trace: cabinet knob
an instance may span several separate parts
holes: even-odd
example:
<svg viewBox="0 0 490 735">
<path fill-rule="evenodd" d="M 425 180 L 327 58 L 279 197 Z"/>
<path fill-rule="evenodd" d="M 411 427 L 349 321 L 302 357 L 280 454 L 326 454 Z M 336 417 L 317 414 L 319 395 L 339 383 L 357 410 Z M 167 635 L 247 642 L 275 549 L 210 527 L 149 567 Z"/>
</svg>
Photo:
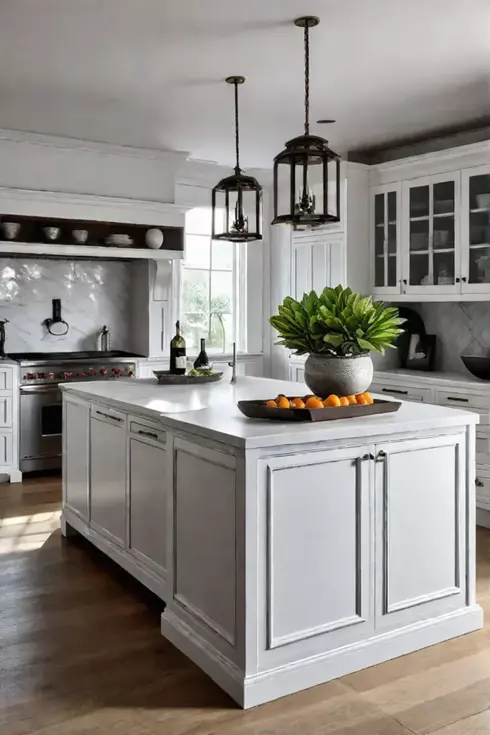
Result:
<svg viewBox="0 0 490 735">
<path fill-rule="evenodd" d="M 462 282 L 466 283 L 467 281 L 467 277 L 462 277 Z"/>
<path fill-rule="evenodd" d="M 376 460 L 381 460 L 385 458 L 387 456 L 385 451 L 384 450 L 380 450 L 377 455 L 376 458 Z"/>
<path fill-rule="evenodd" d="M 475 481 L 475 485 L 478 487 L 483 487 L 484 485 L 484 483 L 478 478 L 476 478 Z"/>
<path fill-rule="evenodd" d="M 460 283 L 461 280 L 458 276 L 455 280 L 456 283 Z"/>
<path fill-rule="evenodd" d="M 370 453 L 368 454 L 363 455 L 362 460 L 374 460 L 375 458 L 373 454 Z"/>
</svg>

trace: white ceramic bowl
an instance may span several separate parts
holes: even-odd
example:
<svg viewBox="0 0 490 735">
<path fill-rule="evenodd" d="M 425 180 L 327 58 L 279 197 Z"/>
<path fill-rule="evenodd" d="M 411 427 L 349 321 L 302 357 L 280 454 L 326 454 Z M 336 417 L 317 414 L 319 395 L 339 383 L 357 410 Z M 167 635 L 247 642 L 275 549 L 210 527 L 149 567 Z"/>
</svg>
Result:
<svg viewBox="0 0 490 735">
<path fill-rule="evenodd" d="M 86 230 L 81 229 L 77 229 L 72 231 L 72 235 L 76 243 L 81 245 L 86 243 L 88 236 L 88 231 Z"/>
<path fill-rule="evenodd" d="M 20 223 L 14 222 L 2 222 L 1 224 L 2 232 L 4 236 L 7 240 L 14 240 L 18 236 L 21 227 Z"/>
</svg>

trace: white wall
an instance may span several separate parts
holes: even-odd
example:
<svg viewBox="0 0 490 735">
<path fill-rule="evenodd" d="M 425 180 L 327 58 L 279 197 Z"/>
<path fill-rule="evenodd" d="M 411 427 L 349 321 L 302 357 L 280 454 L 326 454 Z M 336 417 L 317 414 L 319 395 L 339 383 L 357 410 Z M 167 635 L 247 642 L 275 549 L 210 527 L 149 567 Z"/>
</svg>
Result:
<svg viewBox="0 0 490 735">
<path fill-rule="evenodd" d="M 110 328 L 112 335 L 112 347 L 116 349 L 132 349 L 130 321 L 131 306 L 131 264 L 121 262 L 20 258 L 0 258 L 0 318 L 10 320 L 6 327 L 6 352 L 38 351 L 96 350 L 96 338 L 105 323 Z M 62 316 L 68 323 L 70 328 L 66 336 L 51 336 L 41 322 L 52 315 L 52 298 L 61 298 Z"/>
</svg>

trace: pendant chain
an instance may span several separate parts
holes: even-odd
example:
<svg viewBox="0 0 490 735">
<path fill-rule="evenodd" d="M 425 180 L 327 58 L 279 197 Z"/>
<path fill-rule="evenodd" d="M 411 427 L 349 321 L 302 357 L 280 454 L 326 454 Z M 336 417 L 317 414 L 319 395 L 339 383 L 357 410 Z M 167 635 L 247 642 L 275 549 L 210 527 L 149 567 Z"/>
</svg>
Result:
<svg viewBox="0 0 490 735">
<path fill-rule="evenodd" d="M 305 135 L 309 135 L 309 30 L 308 23 L 305 23 L 304 32 L 305 63 L 305 131 Z"/>
<path fill-rule="evenodd" d="M 239 121 L 238 98 L 238 84 L 236 81 L 234 85 L 235 89 L 235 132 L 236 154 L 236 161 L 235 174 L 240 174 L 239 153 Z"/>
</svg>

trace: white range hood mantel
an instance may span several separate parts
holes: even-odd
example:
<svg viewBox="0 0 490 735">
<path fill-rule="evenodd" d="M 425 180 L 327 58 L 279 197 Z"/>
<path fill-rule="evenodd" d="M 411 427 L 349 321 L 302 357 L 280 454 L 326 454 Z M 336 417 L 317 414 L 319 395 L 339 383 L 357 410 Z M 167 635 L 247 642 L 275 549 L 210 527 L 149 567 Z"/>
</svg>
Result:
<svg viewBox="0 0 490 735">
<path fill-rule="evenodd" d="M 130 224 L 144 224 L 157 227 L 184 227 L 186 206 L 179 204 L 116 197 L 82 194 L 76 194 L 0 187 L 0 215 L 5 212 L 10 215 L 51 217 L 55 218 L 118 222 Z M 183 252 L 178 250 L 103 247 L 99 247 L 70 244 L 44 243 L 30 243 L 1 240 L 0 245 L 0 255 L 27 255 L 71 257 L 166 260 L 183 258 Z"/>
</svg>

